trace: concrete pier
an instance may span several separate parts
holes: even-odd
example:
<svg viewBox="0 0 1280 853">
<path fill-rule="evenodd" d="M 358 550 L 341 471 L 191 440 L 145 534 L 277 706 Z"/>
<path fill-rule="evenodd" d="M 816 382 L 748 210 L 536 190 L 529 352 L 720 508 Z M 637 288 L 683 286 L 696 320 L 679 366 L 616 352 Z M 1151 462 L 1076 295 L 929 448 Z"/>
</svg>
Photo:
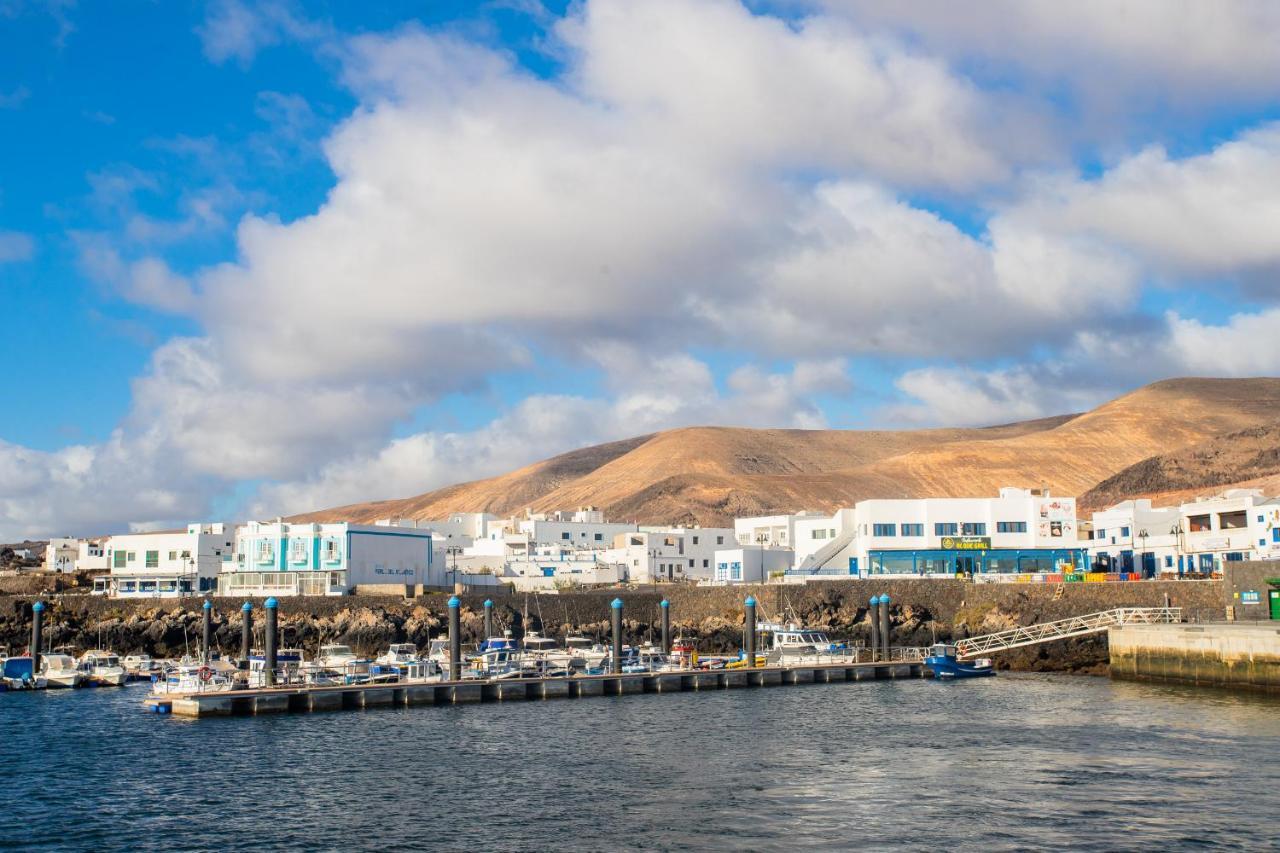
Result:
<svg viewBox="0 0 1280 853">
<path fill-rule="evenodd" d="M 801 666 L 727 670 L 693 670 L 670 672 L 503 680 L 331 686 L 290 686 L 169 696 L 150 695 L 144 703 L 150 711 L 193 717 L 348 710 L 403 705 L 437 705 L 542 699 L 640 695 L 820 683 L 830 683 L 924 676 L 924 667 L 917 663 L 842 663 Z"/>
<path fill-rule="evenodd" d="M 1113 678 L 1247 689 L 1280 694 L 1280 626 L 1266 622 L 1257 624 L 1176 624 L 1130 625 L 1109 629 L 1108 636 L 1111 674 Z"/>
</svg>

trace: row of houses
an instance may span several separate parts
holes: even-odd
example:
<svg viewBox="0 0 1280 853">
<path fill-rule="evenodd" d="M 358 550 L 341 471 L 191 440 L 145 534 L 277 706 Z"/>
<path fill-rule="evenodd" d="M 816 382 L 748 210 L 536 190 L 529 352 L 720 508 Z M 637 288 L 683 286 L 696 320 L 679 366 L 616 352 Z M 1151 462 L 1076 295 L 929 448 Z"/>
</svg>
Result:
<svg viewBox="0 0 1280 853">
<path fill-rule="evenodd" d="M 184 530 L 124 534 L 96 540 L 54 539 L 48 545 L 46 566 L 57 571 L 88 570 L 99 573 L 94 591 L 116 597 L 161 597 L 211 593 L 238 596 L 320 595 L 502 585 L 525 591 L 623 583 L 693 582 L 730 584 L 836 576 L 963 577 L 994 579 L 1012 576 L 1099 572 L 1148 577 L 1217 574 L 1226 562 L 1280 557 L 1280 500 L 1242 489 L 1172 507 L 1153 507 L 1149 500 L 1127 501 L 1078 521 L 1075 498 L 1053 496 L 1046 490 L 1008 487 L 987 498 L 872 499 L 830 514 L 813 512 L 736 519 L 733 528 L 647 526 L 611 521 L 595 508 L 501 518 L 488 513 L 458 513 L 436 521 L 386 519 L 373 524 L 269 522 L 191 524 Z"/>
</svg>

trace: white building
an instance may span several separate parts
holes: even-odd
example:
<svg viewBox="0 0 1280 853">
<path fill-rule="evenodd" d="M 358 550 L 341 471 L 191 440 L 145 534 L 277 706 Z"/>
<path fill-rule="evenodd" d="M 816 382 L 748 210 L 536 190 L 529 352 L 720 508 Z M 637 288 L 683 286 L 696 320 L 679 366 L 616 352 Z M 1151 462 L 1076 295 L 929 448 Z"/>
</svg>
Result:
<svg viewBox="0 0 1280 853">
<path fill-rule="evenodd" d="M 1006 487 L 995 498 L 868 499 L 828 517 L 797 520 L 792 536 L 807 540 L 797 548 L 798 559 L 792 574 L 931 576 L 981 575 L 992 573 L 1044 573 L 1083 570 L 1088 556 L 1077 543 L 1075 498 L 1055 498 L 1047 492 Z"/>
<path fill-rule="evenodd" d="M 72 538 L 51 538 L 46 547 L 44 562 L 44 570 L 50 572 L 71 573 L 77 570 L 77 561 L 79 554 L 79 540 Z"/>
<path fill-rule="evenodd" d="M 735 543 L 734 530 L 726 528 L 646 528 L 637 531 L 620 534 L 614 538 L 613 547 L 606 550 L 600 559 L 622 564 L 626 567 L 627 580 L 634 583 L 648 583 L 709 580 L 714 577 L 715 551 Z"/>
<path fill-rule="evenodd" d="M 741 547 L 717 550 L 714 557 L 715 563 L 714 581 L 722 583 L 761 583 L 785 573 L 794 563 L 794 552 L 790 549 L 755 546 L 741 546 Z"/>
<path fill-rule="evenodd" d="M 341 595 L 358 590 L 403 593 L 417 587 L 446 585 L 445 569 L 435 561 L 431 531 L 403 524 L 291 523 L 278 520 L 274 522 L 250 522 L 236 530 L 236 558 L 225 565 L 218 582 L 219 594 L 232 596 Z"/>
<path fill-rule="evenodd" d="M 796 524 L 803 520 L 822 517 L 822 513 L 810 512 L 734 519 L 735 537 L 739 545 L 763 546 L 774 548 L 794 548 Z"/>
<path fill-rule="evenodd" d="M 96 572 L 106 572 L 109 568 L 107 553 L 107 540 L 99 539 L 97 540 L 79 540 L 76 567 L 77 571 Z"/>
<path fill-rule="evenodd" d="M 194 523 L 183 530 L 119 535 L 110 537 L 106 549 L 109 574 L 95 582 L 95 592 L 102 586 L 110 596 L 120 598 L 180 597 L 214 591 L 222 564 L 231 559 L 234 542 L 229 526 L 223 523 Z"/>
<path fill-rule="evenodd" d="M 1194 573 L 1207 575 L 1221 572 L 1224 562 L 1280 558 L 1280 499 L 1264 497 L 1259 490 L 1228 490 L 1217 497 L 1199 499 L 1179 506 L 1180 559 L 1177 569 L 1178 574 Z"/>
<path fill-rule="evenodd" d="M 1087 545 L 1092 571 L 1135 573 L 1148 577 L 1177 573 L 1181 555 L 1180 546 L 1181 513 L 1178 507 L 1154 508 L 1149 499 L 1123 501 L 1110 508 L 1093 513 L 1091 535 L 1081 543 Z"/>
<path fill-rule="evenodd" d="M 499 581 L 511 584 L 518 591 L 550 590 L 577 586 L 612 585 L 626 580 L 625 566 L 602 559 L 603 550 L 565 548 L 544 545 L 538 547 L 528 558 L 509 560 Z"/>
</svg>

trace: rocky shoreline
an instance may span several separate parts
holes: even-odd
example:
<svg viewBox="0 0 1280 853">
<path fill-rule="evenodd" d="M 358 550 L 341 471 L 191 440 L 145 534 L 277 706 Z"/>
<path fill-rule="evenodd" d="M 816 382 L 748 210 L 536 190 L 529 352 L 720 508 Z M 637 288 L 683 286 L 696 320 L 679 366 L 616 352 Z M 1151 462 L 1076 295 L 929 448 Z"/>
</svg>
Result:
<svg viewBox="0 0 1280 853">
<path fill-rule="evenodd" d="M 609 603 L 615 596 L 623 599 L 627 643 L 659 637 L 661 598 L 670 600 L 673 632 L 694 638 L 703 653 L 729 653 L 741 647 L 742 599 L 752 593 L 761 603 L 761 618 L 789 619 L 829 631 L 833 638 L 864 643 L 870 638 L 867 601 L 872 594 L 889 592 L 895 645 L 919 646 L 1122 606 L 1162 606 L 1166 596 L 1192 620 L 1220 619 L 1221 583 L 1193 582 L 1069 585 L 1060 597 L 1048 586 L 967 584 L 959 581 L 909 580 L 879 582 L 862 580 L 812 584 L 801 587 L 673 587 L 592 591 L 558 595 L 494 595 L 496 625 L 517 635 L 532 629 L 561 639 L 570 630 L 606 640 L 609 632 Z M 64 594 L 46 596 L 45 633 L 47 646 L 81 650 L 102 645 L 123 654 L 143 652 L 158 657 L 177 657 L 198 647 L 202 619 L 200 598 L 177 601 L 112 601 L 84 595 Z M 311 654 L 322 643 L 345 643 L 363 654 L 380 654 L 391 642 L 412 642 L 420 646 L 446 633 L 446 594 L 435 593 L 412 600 L 369 596 L 323 599 L 282 599 L 279 613 L 283 645 L 301 647 Z M 1108 656 L 1105 635 L 1095 635 L 1002 652 L 995 658 L 998 669 L 1106 673 Z M 17 652 L 29 643 L 31 596 L 0 596 L 0 645 Z M 214 645 L 230 655 L 239 650 L 242 600 L 214 599 Z M 483 631 L 483 596 L 465 595 L 461 610 L 464 643 L 477 643 Z M 261 640 L 261 602 L 255 602 L 255 635 Z"/>
</svg>

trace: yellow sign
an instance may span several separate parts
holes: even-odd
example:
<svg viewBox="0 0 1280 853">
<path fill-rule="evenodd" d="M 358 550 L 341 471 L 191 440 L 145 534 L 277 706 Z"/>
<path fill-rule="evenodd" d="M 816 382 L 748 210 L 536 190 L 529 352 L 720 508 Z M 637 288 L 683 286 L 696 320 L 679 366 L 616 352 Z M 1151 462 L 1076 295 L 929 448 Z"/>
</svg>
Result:
<svg viewBox="0 0 1280 853">
<path fill-rule="evenodd" d="M 989 537 L 943 537 L 941 541 L 941 547 L 945 550 L 988 550 L 991 546 Z"/>
</svg>

